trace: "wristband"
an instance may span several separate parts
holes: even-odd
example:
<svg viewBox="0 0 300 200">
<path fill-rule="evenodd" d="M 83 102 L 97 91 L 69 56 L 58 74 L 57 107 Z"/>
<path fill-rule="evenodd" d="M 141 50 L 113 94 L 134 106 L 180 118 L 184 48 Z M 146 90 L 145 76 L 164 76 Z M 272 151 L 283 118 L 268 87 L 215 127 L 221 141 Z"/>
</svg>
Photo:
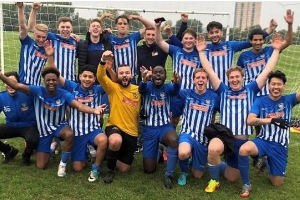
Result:
<svg viewBox="0 0 300 200">
<path fill-rule="evenodd" d="M 100 65 L 105 65 L 106 63 L 106 61 L 103 61 L 101 58 L 100 63 Z"/>
</svg>

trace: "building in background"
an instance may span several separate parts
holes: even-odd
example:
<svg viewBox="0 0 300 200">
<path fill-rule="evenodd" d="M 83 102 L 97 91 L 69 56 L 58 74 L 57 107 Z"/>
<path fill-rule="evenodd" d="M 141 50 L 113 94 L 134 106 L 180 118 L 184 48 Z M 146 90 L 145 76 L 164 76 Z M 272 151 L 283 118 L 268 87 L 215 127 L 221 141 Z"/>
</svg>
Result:
<svg viewBox="0 0 300 200">
<path fill-rule="evenodd" d="M 256 25 L 260 23 L 261 7 L 261 2 L 236 2 L 235 5 L 234 23 L 234 27 L 242 28 L 241 29 L 241 30 L 245 30 L 247 28 L 251 26 Z"/>
</svg>

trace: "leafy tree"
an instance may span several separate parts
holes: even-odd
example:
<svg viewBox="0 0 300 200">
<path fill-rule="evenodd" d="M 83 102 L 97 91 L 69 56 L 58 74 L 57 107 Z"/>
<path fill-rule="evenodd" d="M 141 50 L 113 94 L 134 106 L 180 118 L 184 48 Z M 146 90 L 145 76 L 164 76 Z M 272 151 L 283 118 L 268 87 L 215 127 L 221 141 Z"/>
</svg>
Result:
<svg viewBox="0 0 300 200">
<path fill-rule="evenodd" d="M 203 33 L 203 24 L 200 20 L 194 19 L 189 19 L 187 23 L 188 28 L 191 28 L 195 30 L 197 34 Z M 175 27 L 172 28 L 173 33 L 176 33 L 177 31 L 180 27 L 182 22 L 181 20 L 177 20 L 175 24 Z"/>
</svg>

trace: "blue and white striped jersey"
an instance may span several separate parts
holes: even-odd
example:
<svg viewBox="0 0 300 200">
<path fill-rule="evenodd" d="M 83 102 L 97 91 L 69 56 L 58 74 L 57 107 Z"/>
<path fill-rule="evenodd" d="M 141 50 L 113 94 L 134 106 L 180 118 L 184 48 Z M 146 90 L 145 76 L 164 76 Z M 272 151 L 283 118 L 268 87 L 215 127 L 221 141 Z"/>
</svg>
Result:
<svg viewBox="0 0 300 200">
<path fill-rule="evenodd" d="M 39 86 L 29 85 L 30 93 L 34 100 L 35 114 L 37 122 L 37 126 L 41 137 L 43 137 L 54 133 L 61 124 L 66 123 L 65 118 L 65 114 L 66 106 L 71 104 L 71 102 L 75 99 L 72 94 L 65 90 L 58 88 L 56 94 L 51 96 L 47 94 L 45 87 Z"/>
<path fill-rule="evenodd" d="M 20 56 L 19 65 L 19 69 L 20 83 L 22 83 L 28 85 L 41 85 L 41 71 L 45 64 L 47 60 L 47 56 L 46 56 L 44 47 L 40 47 L 36 45 L 35 41 L 29 36 L 27 35 L 22 41 L 20 38 L 21 45 Z"/>
<path fill-rule="evenodd" d="M 76 100 L 92 108 L 96 108 L 102 104 L 101 102 L 103 94 L 105 93 L 101 85 L 93 85 L 90 89 L 86 90 L 82 88 L 80 84 L 72 81 L 66 80 L 65 82 L 64 89 L 65 89 L 71 93 L 72 93 Z M 79 136 L 87 134 L 97 129 L 101 129 L 100 120 L 100 115 L 90 114 L 81 112 L 78 110 L 74 108 L 70 107 L 70 111 L 69 122 L 71 128 L 76 136 Z"/>
<path fill-rule="evenodd" d="M 291 123 L 292 110 L 295 105 L 299 103 L 296 98 L 296 93 L 291 94 L 282 96 L 279 100 L 275 101 L 271 99 L 267 96 L 261 97 L 256 99 L 251 109 L 250 113 L 255 114 L 261 118 L 280 118 L 287 119 Z M 257 137 L 264 140 L 278 143 L 287 148 L 289 144 L 290 140 L 290 129 L 283 129 L 273 124 L 262 125 L 260 133 Z"/>
<path fill-rule="evenodd" d="M 220 99 L 216 93 L 209 89 L 205 93 L 201 95 L 197 94 L 194 90 L 188 89 L 182 89 L 179 93 L 180 97 L 184 102 L 184 107 L 182 117 L 182 122 L 181 126 L 180 133 L 185 133 L 190 134 L 192 138 L 193 138 L 201 144 L 207 146 L 208 144 L 208 139 L 204 135 L 204 128 L 210 124 L 212 120 L 212 117 L 215 111 L 219 109 Z"/>
</svg>

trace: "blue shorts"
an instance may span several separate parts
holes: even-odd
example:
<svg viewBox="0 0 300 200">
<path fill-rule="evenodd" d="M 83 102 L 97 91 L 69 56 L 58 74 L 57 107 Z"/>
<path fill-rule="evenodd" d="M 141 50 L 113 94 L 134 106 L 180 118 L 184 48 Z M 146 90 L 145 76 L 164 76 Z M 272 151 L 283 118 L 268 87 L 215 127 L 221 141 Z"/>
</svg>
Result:
<svg viewBox="0 0 300 200">
<path fill-rule="evenodd" d="M 99 129 L 97 129 L 88 134 L 74 137 L 74 141 L 73 148 L 72 152 L 71 157 L 72 162 L 79 161 L 85 161 L 87 157 L 87 144 L 89 144 L 95 148 L 94 141 L 97 135 L 102 134 L 104 134 L 103 130 Z"/>
<path fill-rule="evenodd" d="M 288 158 L 288 149 L 277 143 L 264 140 L 263 140 L 259 138 L 255 138 L 255 139 L 251 141 L 255 144 L 258 150 L 259 154 L 259 158 L 265 156 L 267 156 L 268 163 L 270 167 L 270 171 L 269 173 L 274 176 L 284 176 L 285 174 Z"/>
<path fill-rule="evenodd" d="M 172 130 L 175 131 L 174 127 L 170 124 L 167 124 L 167 125 L 156 127 L 147 126 L 143 126 L 143 158 L 147 158 L 145 159 L 152 158 L 157 158 L 158 152 L 158 148 L 159 144 L 162 140 L 163 137 L 167 132 Z"/>
<path fill-rule="evenodd" d="M 171 106 L 170 110 L 172 113 L 172 118 L 176 118 L 181 116 L 183 111 L 184 106 L 184 102 L 181 100 L 183 99 L 181 99 L 176 96 L 174 96 L 171 101 Z"/>
<path fill-rule="evenodd" d="M 41 137 L 39 138 L 39 142 L 37 148 L 36 147 L 36 152 L 38 152 L 49 153 L 50 155 L 51 149 L 50 150 L 51 143 L 54 137 L 59 139 L 59 134 L 64 127 L 68 126 L 68 124 L 62 124 L 60 125 L 59 125 L 55 132 L 52 134 L 46 135 L 48 136 Z"/>
<path fill-rule="evenodd" d="M 184 142 L 188 143 L 191 147 L 192 151 L 192 166 L 193 168 L 203 172 L 205 169 L 207 162 L 208 151 L 208 147 L 201 144 L 193 138 L 189 134 L 185 133 L 181 133 L 179 136 L 179 144 Z"/>
<path fill-rule="evenodd" d="M 239 150 L 242 145 L 248 141 L 249 140 L 246 140 L 234 139 L 235 142 L 234 151 L 232 155 L 227 156 L 226 161 L 227 164 L 231 167 L 238 169 L 238 160 Z"/>
</svg>

